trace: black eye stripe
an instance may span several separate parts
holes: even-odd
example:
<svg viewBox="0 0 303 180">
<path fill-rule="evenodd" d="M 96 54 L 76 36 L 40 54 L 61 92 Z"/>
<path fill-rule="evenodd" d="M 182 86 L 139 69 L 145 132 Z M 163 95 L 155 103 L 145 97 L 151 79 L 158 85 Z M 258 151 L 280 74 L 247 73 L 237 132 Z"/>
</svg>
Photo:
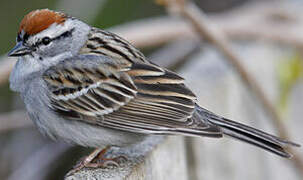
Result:
<svg viewBox="0 0 303 180">
<path fill-rule="evenodd" d="M 51 41 L 57 40 L 63 38 L 65 38 L 71 36 L 73 31 L 74 31 L 74 28 L 70 30 L 63 33 L 58 36 L 53 38 L 49 38 L 48 41 L 49 41 L 48 45 Z M 43 38 L 35 44 L 34 43 L 33 47 L 37 47 L 41 45 L 46 45 L 43 43 L 43 39 L 46 37 Z"/>
<path fill-rule="evenodd" d="M 23 41 L 26 42 L 28 40 L 29 36 L 26 32 L 23 37 Z"/>
<path fill-rule="evenodd" d="M 74 31 L 74 28 L 70 30 L 65 32 L 54 38 L 51 39 L 54 40 L 55 40 L 63 38 L 70 37 L 71 36 L 73 31 Z"/>
</svg>

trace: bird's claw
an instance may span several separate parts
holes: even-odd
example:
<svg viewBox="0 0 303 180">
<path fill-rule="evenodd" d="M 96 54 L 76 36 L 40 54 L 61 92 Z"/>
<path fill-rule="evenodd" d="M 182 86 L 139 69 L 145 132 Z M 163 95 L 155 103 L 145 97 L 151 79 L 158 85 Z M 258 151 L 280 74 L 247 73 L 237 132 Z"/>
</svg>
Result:
<svg viewBox="0 0 303 180">
<path fill-rule="evenodd" d="M 91 158 L 89 156 L 81 160 L 77 165 L 73 167 L 73 169 L 68 172 L 66 176 L 67 177 L 72 175 L 84 168 L 103 168 L 103 169 L 111 167 L 116 167 L 116 168 L 120 167 L 120 164 L 125 162 L 127 161 L 127 157 L 122 155 L 112 158 L 104 158 L 105 153 L 108 148 L 107 148 L 104 150 L 100 151 L 100 153 L 96 154 L 95 157 Z M 87 159 L 91 159 L 90 161 Z"/>
</svg>

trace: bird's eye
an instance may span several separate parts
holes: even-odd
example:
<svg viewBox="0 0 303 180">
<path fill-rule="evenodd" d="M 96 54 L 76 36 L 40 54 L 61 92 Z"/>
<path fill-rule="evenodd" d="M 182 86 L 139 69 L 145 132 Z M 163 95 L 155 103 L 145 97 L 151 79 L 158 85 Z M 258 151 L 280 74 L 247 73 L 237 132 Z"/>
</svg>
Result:
<svg viewBox="0 0 303 180">
<path fill-rule="evenodd" d="M 42 40 L 42 42 L 44 45 L 48 45 L 51 41 L 52 40 L 48 37 L 44 37 Z"/>
</svg>

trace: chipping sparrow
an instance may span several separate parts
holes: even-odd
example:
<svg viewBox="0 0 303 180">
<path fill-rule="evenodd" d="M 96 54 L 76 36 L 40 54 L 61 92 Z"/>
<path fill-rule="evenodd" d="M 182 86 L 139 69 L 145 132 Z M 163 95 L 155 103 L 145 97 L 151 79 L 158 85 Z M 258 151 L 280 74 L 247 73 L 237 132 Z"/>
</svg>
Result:
<svg viewBox="0 0 303 180">
<path fill-rule="evenodd" d="M 229 136 L 260 147 L 283 157 L 291 157 L 284 149 L 287 145 L 298 146 L 297 144 L 284 140 L 251 127 L 221 117 L 197 105 L 196 97 L 184 84 L 183 78 L 172 72 L 148 61 L 143 54 L 126 41 L 115 34 L 97 28 L 91 27 L 78 19 L 47 9 L 33 11 L 26 15 L 21 23 L 17 38 L 17 45 L 9 52 L 9 56 L 16 56 L 20 57 L 10 76 L 10 86 L 12 90 L 20 93 L 30 117 L 42 133 L 47 135 L 53 139 L 62 139 L 66 141 L 84 146 L 100 148 L 106 146 L 128 146 L 140 142 L 149 135 L 175 135 L 216 137 Z M 84 166 L 89 166 L 91 159 L 99 153 L 101 149 L 97 149 L 94 154 L 84 162 Z"/>
</svg>

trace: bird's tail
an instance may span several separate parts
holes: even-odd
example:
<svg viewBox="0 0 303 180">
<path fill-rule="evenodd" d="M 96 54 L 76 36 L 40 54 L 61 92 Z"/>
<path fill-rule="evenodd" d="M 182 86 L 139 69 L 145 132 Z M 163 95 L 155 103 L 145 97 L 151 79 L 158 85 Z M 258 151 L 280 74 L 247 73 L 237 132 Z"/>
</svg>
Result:
<svg viewBox="0 0 303 180">
<path fill-rule="evenodd" d="M 245 142 L 259 147 L 276 154 L 283 157 L 289 158 L 292 156 L 284 149 L 288 146 L 295 146 L 299 147 L 300 145 L 289 141 L 283 140 L 277 137 L 257 129 L 248 126 L 228 119 L 219 116 L 205 109 L 200 107 L 197 105 L 196 111 L 200 114 L 201 120 L 205 122 L 216 126 L 220 128 L 223 134 L 231 137 Z"/>
</svg>

